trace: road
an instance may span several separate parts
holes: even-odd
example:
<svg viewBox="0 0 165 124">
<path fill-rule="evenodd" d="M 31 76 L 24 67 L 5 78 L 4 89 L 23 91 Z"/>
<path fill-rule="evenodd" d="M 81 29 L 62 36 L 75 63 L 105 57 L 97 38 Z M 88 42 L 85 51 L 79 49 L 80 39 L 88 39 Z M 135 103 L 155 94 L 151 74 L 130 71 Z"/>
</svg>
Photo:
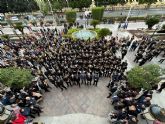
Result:
<svg viewBox="0 0 165 124">
<path fill-rule="evenodd" d="M 151 9 L 143 10 L 139 9 L 141 10 L 132 10 L 131 12 L 131 16 L 137 16 L 141 17 L 142 15 L 142 17 L 148 15 L 165 15 L 165 9 Z M 110 16 L 114 17 L 123 16 L 127 16 L 129 11 L 130 10 L 118 10 L 114 11 L 105 11 L 104 14 L 105 17 Z M 52 20 L 54 18 L 51 16 L 47 16 L 44 18 Z M 84 13 L 85 12 L 79 12 L 77 13 L 77 17 L 78 19 L 80 15 Z M 122 16 L 121 14 L 122 12 Z"/>
</svg>

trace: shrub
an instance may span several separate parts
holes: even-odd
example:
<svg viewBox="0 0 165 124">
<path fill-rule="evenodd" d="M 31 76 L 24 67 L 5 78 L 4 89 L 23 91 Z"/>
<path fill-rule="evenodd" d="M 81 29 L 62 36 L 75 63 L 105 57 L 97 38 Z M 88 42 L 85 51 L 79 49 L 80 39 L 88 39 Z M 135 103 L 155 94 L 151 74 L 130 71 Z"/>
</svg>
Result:
<svg viewBox="0 0 165 124">
<path fill-rule="evenodd" d="M 99 28 L 94 28 L 96 29 L 90 28 L 88 29 L 94 31 L 98 34 L 99 33 L 101 29 Z"/>
<path fill-rule="evenodd" d="M 113 33 L 107 28 L 102 28 L 98 33 L 99 37 L 104 37 L 108 35 L 111 35 Z"/>
<path fill-rule="evenodd" d="M 23 35 L 24 33 L 23 29 L 24 31 L 24 25 L 23 27 L 22 23 L 16 23 L 13 25 L 14 29 L 18 29 Z"/>
<path fill-rule="evenodd" d="M 95 30 L 96 26 L 97 25 L 100 23 L 99 20 L 93 20 L 92 19 L 91 24 L 94 28 Z"/>
<path fill-rule="evenodd" d="M 95 7 L 93 8 L 92 9 L 92 16 L 93 20 L 97 20 L 101 21 L 103 17 L 104 11 L 104 7 Z"/>
<path fill-rule="evenodd" d="M 0 38 L 3 40 L 9 40 L 10 38 L 8 34 L 3 34 L 3 36 L 2 34 Z"/>
<path fill-rule="evenodd" d="M 65 15 L 66 13 L 66 19 L 68 23 L 74 23 L 76 20 L 76 11 L 72 11 L 74 10 L 70 11 L 66 11 Z"/>
<path fill-rule="evenodd" d="M 151 65 L 147 65 L 143 67 L 140 67 L 138 66 L 132 69 L 128 72 L 128 82 L 130 86 L 134 88 L 138 88 L 151 89 L 152 87 L 153 86 L 159 83 L 160 79 L 159 81 L 159 77 L 161 74 L 162 68 L 161 70 L 160 66 L 156 65 L 152 65 L 151 63 Z"/>
<path fill-rule="evenodd" d="M 161 29 L 164 30 L 165 30 L 165 24 L 164 24 Z"/>
<path fill-rule="evenodd" d="M 31 74 L 31 71 L 26 69 L 22 69 L 11 67 L 7 67 L 9 68 L 1 68 L 0 71 L 0 82 L 7 86 L 12 87 L 16 87 L 21 88 L 28 85 L 28 83 L 29 85 L 33 77 Z"/>
<path fill-rule="evenodd" d="M 7 26 L 9 24 L 5 21 L 0 21 L 0 25 L 3 26 Z"/>
<path fill-rule="evenodd" d="M 152 18 L 148 18 L 146 21 L 146 25 L 148 25 L 148 29 L 152 29 L 152 28 L 155 24 L 159 23 L 159 19 L 154 17 L 150 17 Z"/>
<path fill-rule="evenodd" d="M 81 29 L 75 28 L 71 28 L 70 30 L 69 28 L 67 35 L 72 35 L 72 33 L 73 33 L 80 30 Z"/>
</svg>

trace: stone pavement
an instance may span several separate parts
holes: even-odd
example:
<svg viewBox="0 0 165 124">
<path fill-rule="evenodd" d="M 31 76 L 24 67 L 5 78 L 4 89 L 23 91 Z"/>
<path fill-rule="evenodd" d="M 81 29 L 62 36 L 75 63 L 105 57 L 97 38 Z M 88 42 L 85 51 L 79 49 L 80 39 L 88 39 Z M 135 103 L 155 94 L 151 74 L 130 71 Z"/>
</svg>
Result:
<svg viewBox="0 0 165 124">
<path fill-rule="evenodd" d="M 108 95 L 108 90 L 106 86 L 108 83 L 109 79 L 108 78 L 104 79 L 101 79 L 98 84 L 98 87 L 92 86 L 88 86 L 82 85 L 81 89 L 77 86 L 70 87 L 62 92 L 61 91 L 60 89 L 56 89 L 55 87 L 52 88 L 50 93 L 45 93 L 43 103 L 41 104 L 44 108 L 44 112 L 40 115 L 45 116 L 56 116 L 69 114 L 76 113 L 82 113 L 91 114 L 99 116 L 106 117 L 111 110 L 112 110 L 112 106 L 110 104 L 110 100 L 106 98 Z"/>
<path fill-rule="evenodd" d="M 67 122 L 74 124 L 84 124 L 88 123 L 93 124 L 106 124 L 108 123 L 107 118 L 106 118 L 109 112 L 113 111 L 113 107 L 110 103 L 110 99 L 105 98 L 108 94 L 108 90 L 106 87 L 107 83 L 108 85 L 109 78 L 101 78 L 98 84 L 98 87 L 92 86 L 84 86 L 84 85 L 80 88 L 76 86 L 71 87 L 66 90 L 62 92 L 61 91 L 61 90 L 54 87 L 53 88 L 50 93 L 45 93 L 44 96 L 44 100 L 42 104 L 43 108 L 44 106 L 44 112 L 40 115 L 42 116 L 38 118 L 34 121 L 43 121 L 47 124 L 67 124 Z M 161 94 L 154 92 L 153 97 L 152 101 L 151 99 L 152 104 L 157 104 L 160 106 L 165 108 L 165 99 L 164 101 L 165 95 L 165 90 L 163 90 Z M 129 70 L 133 67 L 138 65 L 133 62 L 134 58 L 134 52 L 128 52 L 128 53 L 124 59 L 128 61 L 129 65 L 128 70 Z M 146 64 L 151 64 L 155 63 L 157 64 L 160 57 L 158 55 L 158 58 L 155 58 L 150 62 Z M 139 124 L 146 124 L 146 120 L 144 120 L 140 119 Z M 165 68 L 165 64 L 160 64 L 161 67 Z M 120 52 L 116 53 L 120 56 Z M 148 121 L 149 124 L 153 123 Z"/>
<path fill-rule="evenodd" d="M 35 122 L 44 122 L 46 124 L 109 124 L 109 120 L 108 122 L 107 118 L 100 117 L 95 115 L 85 114 L 79 113 L 77 114 L 71 114 L 55 117 L 41 117 L 36 119 Z"/>
<path fill-rule="evenodd" d="M 110 100 L 106 98 L 108 94 L 108 88 L 107 90 L 106 86 L 108 83 L 109 79 L 107 78 L 103 78 L 98 82 L 98 87 L 92 86 L 83 86 L 80 88 L 76 86 L 74 86 L 65 91 L 61 92 L 61 90 L 53 87 L 50 93 L 45 93 L 44 96 L 44 100 L 41 104 L 44 108 L 44 112 L 42 113 L 40 118 L 36 118 L 36 121 L 43 121 L 47 124 L 106 124 L 108 123 L 106 118 L 109 112 L 113 111 L 113 108 L 111 104 L 110 105 Z M 117 23 L 113 25 L 104 25 L 102 24 L 97 27 L 102 28 L 110 28 L 113 32 L 114 37 L 117 33 L 120 37 L 126 37 L 131 35 L 126 31 L 118 31 L 117 29 L 118 25 Z M 153 104 L 157 104 L 165 108 L 165 91 L 164 91 L 160 94 L 158 94 L 154 92 L 152 102 Z M 128 66 L 128 70 L 135 66 L 138 66 L 133 61 L 135 53 L 136 52 L 128 52 L 128 53 L 124 59 L 128 61 L 129 65 Z M 146 28 L 146 26 L 144 22 L 139 22 L 135 23 L 130 23 L 128 29 Z M 155 58 L 150 62 L 146 64 L 158 64 L 162 67 L 165 68 L 165 63 L 159 64 L 158 61 L 161 57 Z M 10 29 L 5 29 L 3 30 L 9 34 L 13 31 Z M 139 124 L 146 124 L 146 120 L 140 120 Z M 121 52 L 118 52 L 119 57 L 120 56 Z M 79 113 L 83 113 L 84 114 L 79 114 Z"/>
<path fill-rule="evenodd" d="M 75 124 L 84 124 L 88 123 L 93 124 L 107 124 L 107 116 L 110 111 L 113 111 L 113 107 L 110 103 L 110 100 L 105 97 L 108 95 L 108 90 L 106 86 L 109 80 L 108 78 L 102 78 L 99 82 L 97 87 L 92 86 L 88 87 L 87 86 L 83 86 L 80 88 L 74 86 L 65 91 L 61 92 L 59 89 L 53 88 L 50 93 L 46 93 L 44 97 L 45 97 L 43 103 L 41 104 L 45 107 L 44 109 L 44 113 L 42 113 L 42 117 L 36 119 L 42 121 L 43 121 L 47 124 L 57 124 L 55 123 L 62 124 L 66 124 L 70 123 Z M 131 34 L 126 31 L 118 31 L 117 28 L 118 24 L 114 24 L 116 25 L 100 25 L 97 27 L 102 28 L 107 27 L 111 29 L 113 32 L 114 37 L 117 33 L 120 37 L 124 37 L 131 36 Z M 165 108 L 165 101 L 163 100 L 165 97 L 165 91 L 164 91 L 160 94 L 154 92 L 152 101 L 152 104 L 157 104 L 160 106 Z M 128 53 L 124 59 L 125 61 L 126 59 L 129 64 L 128 65 L 128 70 L 129 70 L 135 66 L 139 66 L 137 64 L 133 62 L 133 61 L 135 57 L 135 52 L 128 52 Z M 134 23 L 130 24 L 129 23 L 130 29 L 144 28 L 145 24 L 146 23 L 142 22 L 138 25 Z M 158 58 L 155 58 L 150 62 L 146 64 L 158 64 L 163 68 L 165 68 L 165 64 L 163 63 L 161 64 L 157 62 L 160 58 L 158 55 Z M 140 119 L 139 124 L 147 124 L 146 120 L 144 120 Z M 117 55 L 121 56 L 121 52 L 118 52 Z M 148 121 L 149 124 L 153 123 Z M 100 118 L 96 116 L 100 116 L 102 118 Z M 84 113 L 82 114 L 79 113 Z M 93 114 L 91 115 L 88 114 Z M 63 116 L 60 115 L 65 115 Z"/>
</svg>

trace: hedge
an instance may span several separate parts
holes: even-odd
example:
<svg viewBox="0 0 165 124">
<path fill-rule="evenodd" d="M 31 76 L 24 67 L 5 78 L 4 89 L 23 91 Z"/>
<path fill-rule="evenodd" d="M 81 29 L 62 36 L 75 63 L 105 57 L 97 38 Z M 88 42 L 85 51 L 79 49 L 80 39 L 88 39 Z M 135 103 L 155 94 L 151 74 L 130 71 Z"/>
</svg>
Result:
<svg viewBox="0 0 165 124">
<path fill-rule="evenodd" d="M 92 9 L 92 16 L 93 20 L 97 20 L 101 21 L 103 17 L 104 11 L 104 7 L 95 7 L 93 8 Z"/>
<path fill-rule="evenodd" d="M 126 19 L 126 17 L 103 17 L 102 21 L 105 22 L 109 20 L 113 21 L 111 22 L 118 21 L 125 21 Z M 129 17 L 128 21 L 133 21 L 142 20 L 146 20 L 146 17 Z"/>
<path fill-rule="evenodd" d="M 65 12 L 66 16 L 66 19 L 68 23 L 74 23 L 76 20 L 76 11 L 70 10 L 72 11 L 67 11 Z"/>
</svg>

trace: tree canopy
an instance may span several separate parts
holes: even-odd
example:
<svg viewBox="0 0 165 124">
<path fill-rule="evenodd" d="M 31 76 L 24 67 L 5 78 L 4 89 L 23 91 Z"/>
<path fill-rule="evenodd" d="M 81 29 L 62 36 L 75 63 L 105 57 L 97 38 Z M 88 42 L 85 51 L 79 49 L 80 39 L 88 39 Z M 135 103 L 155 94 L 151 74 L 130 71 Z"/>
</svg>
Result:
<svg viewBox="0 0 165 124">
<path fill-rule="evenodd" d="M 33 0 L 0 0 L 0 13 L 13 12 L 17 13 L 22 12 L 28 12 L 35 11 L 39 9 L 35 1 Z"/>
<path fill-rule="evenodd" d="M 65 12 L 66 16 L 66 19 L 68 23 L 74 23 L 76 20 L 76 12 L 72 10 L 71 11 L 67 11 Z"/>
<path fill-rule="evenodd" d="M 48 1 L 46 0 L 0 0 L 0 13 L 13 12 L 17 13 L 22 12 L 28 12 L 35 11 L 40 9 L 41 10 L 47 10 L 49 6 L 47 5 Z M 64 7 L 68 7 L 68 6 L 73 8 L 77 8 L 81 9 L 85 7 L 86 8 L 90 6 L 92 2 L 92 0 L 67 0 L 68 1 L 68 5 L 66 1 L 66 0 L 50 0 L 51 3 L 54 11 L 58 10 L 57 9 L 61 10 Z M 128 0 L 127 1 L 123 0 L 95 0 L 95 2 L 97 6 L 110 5 L 115 5 L 120 4 L 124 5 Z M 138 0 L 139 4 L 143 4 L 145 3 L 149 5 L 153 3 L 157 2 L 157 0 Z M 131 1 L 132 3 L 132 0 Z"/>
<path fill-rule="evenodd" d="M 32 80 L 33 76 L 31 75 L 31 71 L 26 69 L 22 69 L 13 67 L 10 67 L 6 68 L 1 68 L 0 71 L 0 82 L 5 85 L 11 87 L 16 87 L 20 88 L 30 84 Z"/>
<path fill-rule="evenodd" d="M 156 24 L 158 24 L 160 20 L 158 19 L 160 18 L 152 17 L 150 19 L 149 17 L 146 21 L 147 26 L 148 24 L 148 29 L 152 29 L 152 27 Z"/>
<path fill-rule="evenodd" d="M 161 69 L 159 65 L 150 64 L 152 65 L 147 65 L 142 67 L 138 66 L 132 69 L 128 72 L 128 82 L 130 86 L 134 88 L 138 88 L 151 89 L 151 87 L 159 83 L 160 79 L 159 80 L 159 76 L 161 76 L 163 70 Z"/>
</svg>

